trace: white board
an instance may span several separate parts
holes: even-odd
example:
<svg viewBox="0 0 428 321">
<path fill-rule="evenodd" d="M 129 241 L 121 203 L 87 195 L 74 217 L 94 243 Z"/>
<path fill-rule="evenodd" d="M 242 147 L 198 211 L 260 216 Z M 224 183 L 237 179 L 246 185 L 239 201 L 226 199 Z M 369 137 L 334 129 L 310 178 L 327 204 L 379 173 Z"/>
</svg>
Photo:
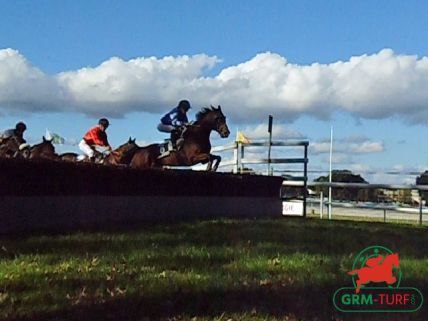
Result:
<svg viewBox="0 0 428 321">
<path fill-rule="evenodd" d="M 293 201 L 283 201 L 282 204 L 282 214 L 284 215 L 303 216 L 303 201 L 297 200 Z"/>
</svg>

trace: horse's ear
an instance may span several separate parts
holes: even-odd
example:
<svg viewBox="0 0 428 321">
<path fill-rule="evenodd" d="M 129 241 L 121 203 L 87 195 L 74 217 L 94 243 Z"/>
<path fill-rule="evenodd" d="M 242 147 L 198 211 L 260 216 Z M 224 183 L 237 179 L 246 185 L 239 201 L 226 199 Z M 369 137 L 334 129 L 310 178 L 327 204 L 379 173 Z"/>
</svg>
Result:
<svg viewBox="0 0 428 321">
<path fill-rule="evenodd" d="M 128 143 L 132 143 L 132 139 L 130 135 L 128 142 Z"/>
<path fill-rule="evenodd" d="M 217 109 L 220 111 L 221 111 L 221 106 L 219 104 Z"/>
<path fill-rule="evenodd" d="M 46 142 L 47 141 L 45 137 L 46 136 L 42 136 L 43 140 L 43 142 Z"/>
<path fill-rule="evenodd" d="M 215 108 L 213 105 L 211 105 L 209 106 L 211 106 L 211 110 L 213 110 L 214 112 Z"/>
</svg>

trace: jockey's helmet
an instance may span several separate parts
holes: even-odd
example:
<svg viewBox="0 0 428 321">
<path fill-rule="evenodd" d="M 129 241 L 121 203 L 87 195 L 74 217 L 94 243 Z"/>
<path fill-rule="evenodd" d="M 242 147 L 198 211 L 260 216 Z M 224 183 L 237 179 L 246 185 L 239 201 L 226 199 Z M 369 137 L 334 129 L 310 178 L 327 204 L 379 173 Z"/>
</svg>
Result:
<svg viewBox="0 0 428 321">
<path fill-rule="evenodd" d="M 100 118 L 102 119 L 99 119 L 98 124 L 101 125 L 106 128 L 109 126 L 109 122 L 108 119 L 104 118 Z"/>
<path fill-rule="evenodd" d="M 20 122 L 18 122 L 15 127 L 16 130 L 22 132 L 24 132 L 27 128 L 25 124 L 26 123 Z"/>
<path fill-rule="evenodd" d="M 188 100 L 181 100 L 178 105 L 179 108 L 183 108 L 186 112 L 187 111 L 191 108 L 190 104 Z"/>
</svg>

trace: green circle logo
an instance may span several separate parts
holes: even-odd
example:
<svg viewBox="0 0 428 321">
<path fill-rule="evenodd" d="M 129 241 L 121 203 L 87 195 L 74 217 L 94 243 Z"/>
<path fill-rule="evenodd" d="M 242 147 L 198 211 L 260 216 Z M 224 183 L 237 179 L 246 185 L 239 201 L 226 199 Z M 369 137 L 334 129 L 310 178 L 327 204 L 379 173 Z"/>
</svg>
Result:
<svg viewBox="0 0 428 321">
<path fill-rule="evenodd" d="M 400 266 L 399 254 L 383 246 L 375 245 L 364 248 L 355 258 L 351 270 L 346 273 L 352 277 L 353 286 L 343 287 L 339 288 L 333 295 L 333 303 L 336 309 L 342 312 L 413 312 L 417 311 L 422 307 L 424 300 L 421 291 L 413 287 L 400 287 L 402 276 L 402 272 Z"/>
</svg>

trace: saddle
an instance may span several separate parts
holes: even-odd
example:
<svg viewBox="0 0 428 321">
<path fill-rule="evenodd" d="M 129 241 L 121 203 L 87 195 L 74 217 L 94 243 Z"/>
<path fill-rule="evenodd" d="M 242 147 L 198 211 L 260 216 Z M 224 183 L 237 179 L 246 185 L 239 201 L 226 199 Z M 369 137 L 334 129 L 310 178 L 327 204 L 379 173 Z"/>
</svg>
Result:
<svg viewBox="0 0 428 321">
<path fill-rule="evenodd" d="M 165 139 L 163 143 L 158 144 L 159 150 L 159 156 L 156 158 L 160 159 L 168 156 L 172 153 L 170 152 L 176 151 L 171 140 L 172 139 Z"/>
<path fill-rule="evenodd" d="M 171 132 L 171 138 L 169 139 L 165 139 L 163 143 L 159 144 L 159 154 L 158 159 L 160 159 L 170 155 L 171 152 L 178 151 L 180 150 L 184 143 L 184 139 L 183 137 L 184 133 L 187 129 L 186 125 L 181 127 L 179 127 L 175 130 Z"/>
</svg>

